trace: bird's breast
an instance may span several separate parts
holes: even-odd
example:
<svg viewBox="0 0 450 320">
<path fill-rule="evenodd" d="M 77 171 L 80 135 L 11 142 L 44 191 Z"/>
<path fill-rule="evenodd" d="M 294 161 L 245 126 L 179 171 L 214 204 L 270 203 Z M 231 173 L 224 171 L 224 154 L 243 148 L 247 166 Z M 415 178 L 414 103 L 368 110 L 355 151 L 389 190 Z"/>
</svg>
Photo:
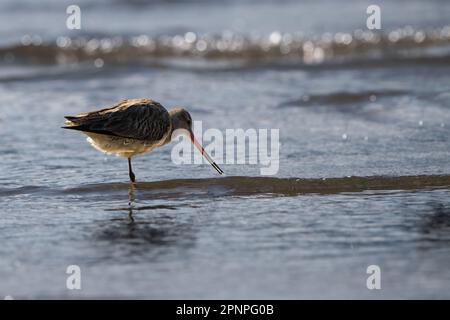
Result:
<svg viewBox="0 0 450 320">
<path fill-rule="evenodd" d="M 151 141 L 139 140 L 114 136 L 105 135 L 92 133 L 86 133 L 88 137 L 87 140 L 94 148 L 102 152 L 109 154 L 114 154 L 120 156 L 129 158 L 130 157 L 148 152 L 160 145 L 161 145 L 160 141 L 155 142 Z"/>
</svg>

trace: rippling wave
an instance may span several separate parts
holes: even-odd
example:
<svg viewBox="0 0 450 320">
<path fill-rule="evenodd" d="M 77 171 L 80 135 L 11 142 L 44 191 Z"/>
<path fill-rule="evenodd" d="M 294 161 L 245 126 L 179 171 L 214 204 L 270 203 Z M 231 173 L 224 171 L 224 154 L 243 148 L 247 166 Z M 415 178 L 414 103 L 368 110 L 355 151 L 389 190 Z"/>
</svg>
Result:
<svg viewBox="0 0 450 320">
<path fill-rule="evenodd" d="M 270 194 L 292 196 L 306 194 L 330 194 L 360 192 L 372 190 L 411 190 L 429 188 L 441 188 L 450 186 L 450 175 L 422 175 L 420 176 L 405 176 L 391 177 L 385 176 L 326 178 L 316 179 L 261 177 L 247 177 L 239 176 L 219 178 L 195 179 L 180 179 L 150 182 L 140 182 L 135 186 L 138 192 L 147 192 L 151 194 L 150 198 L 173 198 L 189 196 L 199 197 L 232 196 L 246 196 Z M 110 194 L 118 192 L 122 193 L 130 188 L 130 183 L 102 183 L 63 189 L 52 189 L 47 187 L 27 186 L 15 189 L 0 188 L 0 197 L 13 196 L 22 194 L 59 195 Z"/>
<path fill-rule="evenodd" d="M 384 33 L 359 30 L 352 33 L 327 33 L 309 36 L 302 33 L 286 33 L 274 32 L 267 34 L 240 34 L 227 31 L 217 35 L 206 34 L 200 35 L 190 32 L 178 35 L 164 35 L 153 37 L 145 35 L 130 37 L 60 37 L 53 41 L 45 42 L 39 36 L 24 35 L 20 44 L 0 48 L 0 55 L 4 62 L 22 61 L 37 64 L 68 64 L 84 62 L 91 62 L 101 68 L 105 63 L 126 64 L 154 62 L 156 60 L 178 58 L 191 60 L 197 58 L 202 61 L 267 62 L 300 63 L 304 65 L 317 65 L 326 62 L 336 63 L 378 61 L 428 62 L 450 64 L 450 26 L 443 27 L 429 30 L 417 30 L 411 27 L 407 27 Z"/>
<path fill-rule="evenodd" d="M 278 105 L 281 107 L 305 107 L 330 104 L 336 106 L 341 106 L 359 103 L 374 102 L 380 98 L 400 96 L 408 94 L 408 92 L 403 90 L 375 90 L 371 91 L 351 92 L 343 91 L 326 94 L 302 95 L 300 98 L 286 101 Z"/>
</svg>

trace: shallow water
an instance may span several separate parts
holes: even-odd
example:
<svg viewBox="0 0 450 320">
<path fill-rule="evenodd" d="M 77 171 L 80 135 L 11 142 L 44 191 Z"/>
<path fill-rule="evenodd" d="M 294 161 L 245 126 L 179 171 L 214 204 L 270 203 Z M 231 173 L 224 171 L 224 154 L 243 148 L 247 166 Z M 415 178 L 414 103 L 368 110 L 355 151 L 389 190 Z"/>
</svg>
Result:
<svg viewBox="0 0 450 320">
<path fill-rule="evenodd" d="M 450 91 L 450 6 L 446 1 L 410 2 L 407 8 L 402 1 L 382 2 L 383 28 L 380 33 L 360 34 L 365 27 L 365 2 L 349 1 L 340 6 L 331 1 L 297 2 L 217 2 L 159 3 L 148 5 L 115 1 L 107 7 L 80 2 L 83 12 L 83 28 L 80 32 L 64 29 L 66 5 L 50 1 L 28 4 L 34 13 L 27 24 L 20 23 L 27 11 L 8 1 L 1 3 L 0 36 L 0 215 L 0 294 L 21 298 L 352 298 L 450 298 L 450 197 Z M 63 116 L 106 106 L 118 100 L 135 97 L 151 97 L 166 106 L 184 105 L 206 128 L 280 128 L 280 170 L 274 177 L 261 177 L 259 165 L 221 165 L 227 176 L 221 177 L 208 165 L 174 165 L 170 160 L 170 145 L 133 160 L 138 183 L 133 189 L 127 182 L 127 161 L 102 154 L 91 148 L 80 133 L 62 131 Z M 66 267 L 75 263 L 82 269 L 82 291 L 66 290 Z M 382 290 L 366 289 L 366 266 L 379 264 L 382 274 Z M 186 47 L 186 33 L 196 33 L 196 42 Z M 320 52 L 310 59 L 308 51 L 311 45 Z M 108 16 L 114 24 L 99 23 Z M 332 43 L 321 41 L 333 35 Z"/>
</svg>

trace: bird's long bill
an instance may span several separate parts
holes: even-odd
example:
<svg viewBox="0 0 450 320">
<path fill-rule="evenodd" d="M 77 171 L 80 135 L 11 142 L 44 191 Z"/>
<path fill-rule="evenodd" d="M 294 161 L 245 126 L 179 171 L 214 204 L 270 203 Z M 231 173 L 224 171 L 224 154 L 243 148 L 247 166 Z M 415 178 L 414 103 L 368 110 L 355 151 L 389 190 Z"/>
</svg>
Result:
<svg viewBox="0 0 450 320">
<path fill-rule="evenodd" d="M 216 164 L 204 149 L 201 144 L 197 141 L 193 133 L 191 131 L 190 134 L 190 138 L 192 142 L 194 145 L 206 159 L 219 174 L 223 174 L 224 173 L 222 169 Z"/>
</svg>

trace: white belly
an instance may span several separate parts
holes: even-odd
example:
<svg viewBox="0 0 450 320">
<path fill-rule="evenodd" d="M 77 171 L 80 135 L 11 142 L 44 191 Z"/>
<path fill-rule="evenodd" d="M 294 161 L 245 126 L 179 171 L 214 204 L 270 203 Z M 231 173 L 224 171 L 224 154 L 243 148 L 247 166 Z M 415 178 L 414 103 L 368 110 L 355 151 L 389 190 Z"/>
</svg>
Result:
<svg viewBox="0 0 450 320">
<path fill-rule="evenodd" d="M 136 155 L 145 153 L 150 151 L 156 147 L 162 144 L 160 141 L 156 142 L 151 142 L 140 140 L 131 139 L 99 134 L 91 133 L 86 133 L 88 136 L 87 141 L 96 149 L 103 152 L 108 154 L 112 154 L 128 158 L 132 157 Z"/>
</svg>

